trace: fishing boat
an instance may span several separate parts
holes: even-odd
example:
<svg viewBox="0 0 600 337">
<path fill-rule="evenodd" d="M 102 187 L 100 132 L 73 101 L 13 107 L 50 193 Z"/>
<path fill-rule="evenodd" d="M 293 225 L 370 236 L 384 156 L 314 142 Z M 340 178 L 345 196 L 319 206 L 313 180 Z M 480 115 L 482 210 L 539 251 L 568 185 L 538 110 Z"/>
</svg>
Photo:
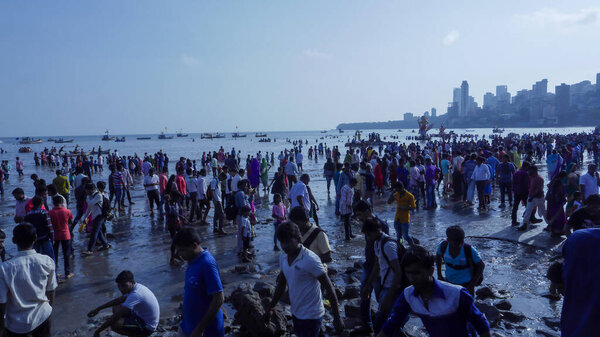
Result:
<svg viewBox="0 0 600 337">
<path fill-rule="evenodd" d="M 20 148 L 19 148 L 18 152 L 21 153 L 29 153 L 33 151 L 30 147 L 22 147 Z"/>
<path fill-rule="evenodd" d="M 506 130 L 502 129 L 501 129 L 497 127 L 496 127 L 494 128 L 493 128 L 492 132 L 494 133 L 498 133 L 500 134 L 504 132 Z"/>
<path fill-rule="evenodd" d="M 118 138 L 114 141 L 116 142 L 125 142 L 126 140 L 127 139 L 123 136 L 124 137 Z"/>
<path fill-rule="evenodd" d="M 224 138 L 226 137 L 225 134 L 217 133 L 212 137 L 215 138 Z"/>
<path fill-rule="evenodd" d="M 322 130 L 321 133 L 324 134 L 328 132 L 326 130 Z"/>
<path fill-rule="evenodd" d="M 267 135 L 266 133 L 257 133 L 256 132 L 255 137 L 259 138 L 263 138 L 268 136 Z"/>
<path fill-rule="evenodd" d="M 149 140 L 152 138 L 150 137 L 137 137 L 137 140 Z"/>
<path fill-rule="evenodd" d="M 96 150 L 91 151 L 89 154 L 95 155 L 96 154 L 108 154 L 110 153 L 110 149 L 108 150 L 101 150 L 100 153 Z"/>
<path fill-rule="evenodd" d="M 112 141 L 116 139 L 117 138 L 109 136 L 109 132 L 110 131 L 106 130 L 104 135 L 101 140 L 104 141 Z"/>
<path fill-rule="evenodd" d="M 161 132 L 161 133 L 158 137 L 158 139 L 172 139 L 175 137 L 173 136 L 168 136 L 163 133 L 165 132 Z"/>
<path fill-rule="evenodd" d="M 60 139 L 56 139 L 54 142 L 58 144 L 67 143 L 71 143 L 75 140 L 73 139 L 66 140 L 62 138 L 58 138 Z"/>
<path fill-rule="evenodd" d="M 176 136 L 179 137 L 187 137 L 190 135 L 186 134 L 183 134 L 181 129 L 180 131 L 176 133 Z"/>
<path fill-rule="evenodd" d="M 213 134 L 209 133 L 202 133 L 200 137 L 202 139 L 212 139 L 214 138 Z"/>
<path fill-rule="evenodd" d="M 241 134 L 237 132 L 236 132 L 232 134 L 232 138 L 243 138 L 247 136 L 246 134 Z"/>
<path fill-rule="evenodd" d="M 340 133 L 344 133 L 344 130 L 340 129 L 338 129 L 339 134 Z"/>
<path fill-rule="evenodd" d="M 467 129 L 464 131 L 469 132 L 473 132 L 476 130 L 472 129 Z"/>
<path fill-rule="evenodd" d="M 271 142 L 271 139 L 269 138 L 262 138 L 257 141 L 263 143 L 270 142 Z"/>
<path fill-rule="evenodd" d="M 23 137 L 19 143 L 22 144 L 37 144 L 42 143 L 42 140 L 40 139 L 33 139 L 29 137 Z"/>
<path fill-rule="evenodd" d="M 50 142 L 54 141 L 56 140 L 52 138 L 48 138 L 47 141 Z"/>
</svg>

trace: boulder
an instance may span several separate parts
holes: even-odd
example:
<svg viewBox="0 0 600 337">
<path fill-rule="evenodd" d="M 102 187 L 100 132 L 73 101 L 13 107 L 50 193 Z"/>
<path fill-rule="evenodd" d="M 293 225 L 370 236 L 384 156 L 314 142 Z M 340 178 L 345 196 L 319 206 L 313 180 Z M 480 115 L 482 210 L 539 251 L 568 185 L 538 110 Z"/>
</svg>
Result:
<svg viewBox="0 0 600 337">
<path fill-rule="evenodd" d="M 485 287 L 478 288 L 475 293 L 476 293 L 477 299 L 481 299 L 482 300 L 488 298 L 496 298 L 498 297 L 496 293 L 490 287 L 484 286 Z"/>
<path fill-rule="evenodd" d="M 499 321 L 501 317 L 501 313 L 500 312 L 497 308 L 492 305 L 485 302 L 475 301 L 475 305 L 486 317 L 491 326 L 495 326 Z"/>
<path fill-rule="evenodd" d="M 536 329 L 536 333 L 538 336 L 553 337 L 558 337 L 560 336 L 556 333 L 547 331 L 546 330 Z"/>
<path fill-rule="evenodd" d="M 348 301 L 347 301 L 345 305 L 344 306 L 345 317 L 348 318 L 360 318 L 361 314 L 360 313 L 360 299 L 356 299 Z"/>
<path fill-rule="evenodd" d="M 338 270 L 335 267 L 331 266 L 327 266 L 327 272 L 329 276 L 333 276 L 338 274 Z"/>
<path fill-rule="evenodd" d="M 494 304 L 495 307 L 501 310 L 509 310 L 512 308 L 512 304 L 507 300 L 503 299 L 495 303 Z"/>
<path fill-rule="evenodd" d="M 357 271 L 359 269 L 352 267 L 348 267 L 345 271 L 346 274 L 351 274 Z"/>
<path fill-rule="evenodd" d="M 546 325 L 552 329 L 556 329 L 555 330 L 560 328 L 560 318 L 556 317 L 542 317 L 542 319 Z"/>
<path fill-rule="evenodd" d="M 360 297 L 360 286 L 350 285 L 348 286 L 347 286 L 344 292 L 343 297 L 345 299 L 354 299 Z"/>
<path fill-rule="evenodd" d="M 519 312 L 515 312 L 504 310 L 500 311 L 505 320 L 512 323 L 517 323 L 522 321 L 526 319 L 525 315 Z"/>
<path fill-rule="evenodd" d="M 261 297 L 259 293 L 247 287 L 239 287 L 231 293 L 230 300 L 236 311 L 235 317 L 235 321 L 239 323 L 251 336 L 258 337 L 280 337 L 287 331 L 287 322 L 283 311 L 279 308 L 274 309 L 270 320 L 267 324 L 264 320 L 265 309 L 262 304 Z"/>
<path fill-rule="evenodd" d="M 257 292 L 261 297 L 272 297 L 274 293 L 275 289 L 276 288 L 272 285 L 265 282 L 259 281 L 260 282 L 256 282 L 253 288 L 253 290 Z"/>
</svg>

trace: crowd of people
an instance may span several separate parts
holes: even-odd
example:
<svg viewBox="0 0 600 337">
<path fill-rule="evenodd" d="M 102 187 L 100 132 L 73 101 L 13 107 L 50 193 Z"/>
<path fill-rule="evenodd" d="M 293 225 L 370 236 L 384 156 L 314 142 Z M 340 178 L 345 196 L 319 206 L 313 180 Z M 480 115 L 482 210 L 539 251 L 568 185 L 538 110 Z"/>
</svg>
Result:
<svg viewBox="0 0 600 337">
<path fill-rule="evenodd" d="M 319 337 L 325 310 L 322 297 L 327 297 L 336 331 L 345 329 L 338 298 L 326 270 L 333 258 L 329 238 L 319 222 L 320 207 L 312 191 L 311 177 L 304 169 L 303 149 L 309 142 L 300 140 L 277 156 L 272 152 L 249 154 L 244 162 L 240 150 L 204 152 L 199 160 L 182 157 L 170 167 L 167 153 L 121 156 L 115 151 L 104 156 L 100 147 L 96 156 L 49 149 L 34 155 L 34 164 L 56 172 L 51 184 L 32 173 L 35 195 L 29 199 L 19 186 L 12 193 L 16 201 L 13 240 L 20 252 L 0 266 L 0 330 L 11 336 L 49 336 L 54 289 L 74 276 L 72 268 L 74 230 L 90 234 L 84 256 L 112 248 L 107 238 L 106 222 L 122 215 L 125 208 L 132 206 L 131 192 L 136 181 L 142 181 L 151 215 L 156 211 L 171 235 L 170 264 L 181 265 L 187 261 L 180 336 L 224 336 L 223 291 L 217 260 L 201 246 L 202 240 L 195 226 L 207 226 L 211 208 L 213 233 L 220 236 L 235 235 L 240 264 L 254 260 L 253 240 L 256 236 L 257 198 L 272 195 L 273 249 L 281 252 L 276 288 L 264 319 L 268 320 L 287 288 L 295 335 Z M 521 231 L 531 230 L 535 223 L 545 222 L 552 238 L 596 231 L 586 229 L 600 225 L 600 178 L 596 170 L 600 160 L 600 149 L 597 135 L 583 133 L 564 135 L 543 134 L 405 143 L 387 142 L 374 147 L 363 141 L 342 154 L 339 148 L 321 143 L 308 148 L 308 160 L 324 157 L 323 174 L 328 195 L 334 182 L 335 213 L 348 241 L 357 240 L 353 227 L 361 232 L 365 247 L 361 286 L 361 333 L 382 336 L 401 336 L 410 312 L 420 317 L 430 336 L 490 336 L 490 324 L 474 304 L 474 291 L 484 278 L 485 263 L 476 248 L 465 242 L 465 232 L 461 226 L 449 226 L 434 252 L 427 251 L 410 232 L 411 213 L 421 210 L 436 212 L 439 197 L 472 208 L 477 195 L 478 212 L 489 212 L 497 189 L 499 209 L 510 207 L 511 225 Z M 112 308 L 112 314 L 95 332 L 95 336 L 110 327 L 113 332 L 128 336 L 150 336 L 157 328 L 161 308 L 151 289 L 135 282 L 134 274 L 126 269 L 114 279 L 122 295 L 88 312 L 91 318 L 104 309 Z M 586 336 L 593 328 L 592 315 L 576 318 L 577 308 L 563 314 L 563 335 Z M 374 205 L 393 204 L 395 209 L 393 224 L 396 236 L 392 237 L 389 224 L 374 213 Z M 555 291 L 560 284 L 576 296 L 569 278 L 577 273 L 548 273 Z M 10 175 L 11 167 L 3 162 L 0 172 L 0 191 Z M 63 251 L 64 275 L 58 277 L 59 248 Z M 583 263 L 566 257 L 562 271 Z M 18 156 L 14 164 L 20 176 L 26 169 Z M 106 165 L 109 171 L 107 182 L 97 178 Z M 586 163 L 586 151 L 589 158 L 585 175 L 577 173 Z M 372 300 L 378 303 L 375 317 L 371 316 Z M 577 241 L 568 240 L 566 245 L 572 252 Z M 522 219 L 517 218 L 519 206 L 525 206 Z M 538 173 L 544 167 L 547 173 L 547 181 Z M 230 222 L 233 232 L 225 231 Z"/>
</svg>

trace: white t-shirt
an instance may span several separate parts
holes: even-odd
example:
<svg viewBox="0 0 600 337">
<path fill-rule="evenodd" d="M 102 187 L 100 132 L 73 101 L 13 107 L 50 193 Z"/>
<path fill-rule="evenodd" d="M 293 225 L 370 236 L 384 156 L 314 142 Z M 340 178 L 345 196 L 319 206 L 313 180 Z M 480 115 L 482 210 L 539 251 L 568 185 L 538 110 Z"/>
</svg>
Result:
<svg viewBox="0 0 600 337">
<path fill-rule="evenodd" d="M 122 306 L 130 309 L 140 318 L 144 321 L 148 329 L 155 330 L 158 326 L 160 314 L 159 304 L 154 294 L 146 287 L 136 282 L 132 291 L 128 294 L 126 299 Z"/>
<path fill-rule="evenodd" d="M 325 312 L 322 299 L 321 288 L 318 278 L 325 274 L 326 270 L 319 257 L 314 253 L 302 246 L 301 251 L 291 265 L 288 264 L 288 256 L 284 252 L 280 256 L 280 267 L 287 281 L 291 306 L 291 312 L 293 316 L 299 319 L 321 319 Z"/>
<path fill-rule="evenodd" d="M 584 201 L 587 198 L 591 195 L 600 193 L 599 192 L 598 181 L 597 177 L 593 176 L 592 177 L 589 173 L 585 173 L 587 174 L 581 176 L 579 182 L 580 185 L 584 185 L 585 189 Z"/>
<path fill-rule="evenodd" d="M 147 175 L 144 178 L 143 183 L 146 191 L 149 191 L 158 190 L 159 186 L 158 187 L 159 181 L 159 177 L 156 175 L 151 175 L 153 176 Z M 149 185 L 152 184 L 152 186 L 146 186 L 144 185 Z"/>
<path fill-rule="evenodd" d="M 205 199 L 206 197 L 207 186 L 206 182 L 206 178 L 207 177 L 199 176 L 196 181 L 196 185 L 198 194 L 198 198 L 201 200 Z"/>
<path fill-rule="evenodd" d="M 217 202 L 221 202 L 221 182 L 216 178 L 215 178 L 211 181 L 210 186 L 210 188 L 212 192 L 212 195 L 213 201 Z"/>
<path fill-rule="evenodd" d="M 231 180 L 231 192 L 233 193 L 238 191 L 238 183 L 241 179 L 241 176 L 238 174 L 236 174 Z"/>
<path fill-rule="evenodd" d="M 292 208 L 300 205 L 297 199 L 298 195 L 303 197 L 303 207 L 307 210 L 311 209 L 310 208 L 310 201 L 307 187 L 306 186 L 302 181 L 299 181 L 295 184 L 294 184 L 289 193 L 289 197 L 291 201 Z"/>
<path fill-rule="evenodd" d="M 383 248 L 381 246 L 384 238 L 389 236 L 384 233 L 380 238 L 380 239 L 375 242 L 374 249 L 379 262 L 380 279 L 382 283 L 383 288 L 390 288 L 392 285 L 392 281 L 394 277 L 394 271 L 393 271 L 383 255 L 384 252 L 390 262 L 398 259 L 398 249 L 396 241 L 392 239 L 386 242 Z"/>
</svg>

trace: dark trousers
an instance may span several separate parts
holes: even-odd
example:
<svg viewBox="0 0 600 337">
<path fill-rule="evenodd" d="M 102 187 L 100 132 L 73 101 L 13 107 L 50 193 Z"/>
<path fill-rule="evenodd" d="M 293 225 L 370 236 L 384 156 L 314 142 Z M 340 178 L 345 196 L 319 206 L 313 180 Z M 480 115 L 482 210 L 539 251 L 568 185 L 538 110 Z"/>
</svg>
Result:
<svg viewBox="0 0 600 337">
<path fill-rule="evenodd" d="M 30 332 L 22 334 L 18 333 L 11 332 L 10 330 L 6 329 L 6 335 L 4 336 L 11 337 L 50 337 L 51 333 L 50 318 L 49 318 L 33 330 Z"/>
<path fill-rule="evenodd" d="M 64 263 L 65 275 L 66 276 L 70 274 L 71 272 L 71 264 L 70 260 L 71 250 L 71 240 L 56 240 L 53 245 L 54 252 L 56 265 L 56 269 L 58 270 L 58 258 L 59 246 L 62 246 Z"/>
<path fill-rule="evenodd" d="M 512 188 L 512 182 L 500 182 L 499 184 L 500 192 L 500 196 L 501 204 L 505 204 L 505 194 L 508 198 L 509 205 L 512 205 L 513 201 Z"/>
<path fill-rule="evenodd" d="M 519 206 L 519 205 L 522 201 L 527 202 L 527 195 L 519 195 L 515 194 L 514 197 L 514 202 L 512 207 L 512 211 L 511 218 L 513 223 L 518 221 L 517 220 L 517 213 Z M 532 219 L 533 221 L 535 212 L 532 212 L 532 214 L 530 218 L 531 221 Z"/>
<path fill-rule="evenodd" d="M 214 205 L 213 225 L 215 230 L 216 229 L 221 230 L 223 226 L 224 220 L 224 211 L 221 202 L 217 201 L 213 201 Z"/>
<path fill-rule="evenodd" d="M 341 217 L 344 223 L 345 233 L 345 235 L 346 239 L 350 239 L 352 235 L 352 229 L 350 223 L 350 219 L 351 213 L 347 214 L 342 214 Z"/>
<path fill-rule="evenodd" d="M 99 240 L 103 245 L 107 245 L 108 243 L 104 235 L 105 219 L 99 214 L 92 222 L 93 226 L 91 234 L 88 245 L 88 251 L 93 251 L 97 241 Z"/>
<path fill-rule="evenodd" d="M 198 193 L 196 192 L 190 192 L 189 195 L 189 199 L 191 203 L 190 215 L 189 216 L 189 221 L 192 222 L 194 217 L 194 214 L 196 214 L 197 219 L 201 220 L 201 213 L 198 202 Z"/>
<path fill-rule="evenodd" d="M 159 191 L 157 190 L 150 190 L 152 191 L 147 191 L 147 195 L 149 202 L 151 212 L 152 210 L 153 212 L 154 205 L 155 203 L 160 213 L 160 202 Z"/>
<path fill-rule="evenodd" d="M 202 215 L 201 219 L 203 222 L 207 220 L 206 219 L 210 210 L 211 206 L 210 205 L 210 201 L 206 199 L 205 195 L 204 198 L 199 200 L 198 202 L 200 210 L 200 214 Z"/>
<path fill-rule="evenodd" d="M 484 196 L 484 191 L 486 183 L 486 181 L 485 180 L 475 181 L 478 195 L 479 207 L 479 208 L 483 208 L 485 207 Z"/>
<path fill-rule="evenodd" d="M 321 327 L 321 319 L 299 319 L 293 316 L 292 315 L 293 321 L 293 328 L 295 333 L 297 337 L 317 337 L 320 335 Z"/>
</svg>

